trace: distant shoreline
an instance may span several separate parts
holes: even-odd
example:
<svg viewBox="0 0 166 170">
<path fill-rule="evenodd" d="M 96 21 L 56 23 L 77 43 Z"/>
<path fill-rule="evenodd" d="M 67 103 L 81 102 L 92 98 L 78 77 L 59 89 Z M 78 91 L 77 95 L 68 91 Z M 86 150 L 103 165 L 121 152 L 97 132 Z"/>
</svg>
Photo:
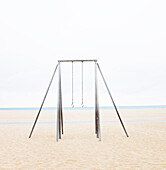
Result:
<svg viewBox="0 0 166 170">
<path fill-rule="evenodd" d="M 162 108 L 166 108 L 166 105 L 146 105 L 144 106 L 117 106 L 118 109 L 149 109 Z M 37 110 L 40 108 L 36 107 L 10 107 L 12 108 L 8 107 L 10 108 L 0 108 L 0 110 Z M 64 110 L 91 110 L 95 108 L 93 107 L 73 107 L 75 108 L 69 107 L 63 107 Z M 102 109 L 114 109 L 114 107 L 112 106 L 102 106 L 98 108 Z M 43 107 L 43 110 L 55 110 L 58 108 L 56 107 Z"/>
</svg>

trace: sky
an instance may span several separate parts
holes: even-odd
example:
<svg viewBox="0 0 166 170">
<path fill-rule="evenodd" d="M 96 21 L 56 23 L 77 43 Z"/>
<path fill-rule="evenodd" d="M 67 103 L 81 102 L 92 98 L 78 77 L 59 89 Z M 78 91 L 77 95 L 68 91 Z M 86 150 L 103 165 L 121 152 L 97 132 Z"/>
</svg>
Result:
<svg viewBox="0 0 166 170">
<path fill-rule="evenodd" d="M 68 0 L 58 1 L 49 0 L 45 1 L 33 0 L 26 1 L 18 0 L 2 0 L 0 3 L 0 108 L 7 107 L 39 107 L 41 103 L 58 60 L 61 59 L 97 59 L 117 106 L 158 105 L 166 105 L 166 75 L 166 30 L 166 1 L 162 0 L 142 0 L 138 1 L 128 0 L 125 1 L 121 0 L 114 1 L 106 0 L 86 0 L 82 1 L 76 0 Z M 84 106 L 94 106 L 94 63 L 84 63 Z M 62 64 L 62 88 L 63 106 L 71 106 L 71 63 L 66 64 Z M 74 63 L 74 105 L 78 107 L 81 106 L 81 67 L 80 63 Z M 112 106 L 112 104 L 99 72 L 98 73 L 98 80 L 99 106 Z M 57 107 L 58 71 L 54 80 L 46 100 L 45 107 Z"/>
</svg>

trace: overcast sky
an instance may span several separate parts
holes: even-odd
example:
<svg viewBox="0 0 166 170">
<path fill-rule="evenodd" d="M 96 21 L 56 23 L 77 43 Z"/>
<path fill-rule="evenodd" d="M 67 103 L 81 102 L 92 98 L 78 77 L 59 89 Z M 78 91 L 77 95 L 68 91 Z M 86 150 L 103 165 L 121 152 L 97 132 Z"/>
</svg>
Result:
<svg viewBox="0 0 166 170">
<path fill-rule="evenodd" d="M 109 87 L 117 105 L 166 105 L 166 18 L 166 0 L 141 0 L 137 1 L 129 0 L 118 0 L 114 1 L 106 0 L 86 0 L 82 1 L 76 0 L 64 0 L 58 1 L 49 0 L 45 1 L 33 0 L 26 1 L 18 0 L 1 0 L 0 3 L 0 107 L 39 107 L 43 98 L 58 59 L 97 59 L 99 63 Z M 94 106 L 94 64 L 84 64 L 84 94 L 85 106 Z M 71 106 L 71 64 L 64 64 L 62 70 L 62 82 L 64 106 Z M 79 64 L 74 64 L 74 101 L 76 106 L 80 106 L 81 102 L 81 72 Z M 100 106 L 113 106 L 102 81 L 101 77 L 98 77 Z M 55 80 L 48 96 L 45 107 L 51 106 L 56 108 L 57 102 L 57 78 L 58 74 L 56 74 Z"/>
</svg>

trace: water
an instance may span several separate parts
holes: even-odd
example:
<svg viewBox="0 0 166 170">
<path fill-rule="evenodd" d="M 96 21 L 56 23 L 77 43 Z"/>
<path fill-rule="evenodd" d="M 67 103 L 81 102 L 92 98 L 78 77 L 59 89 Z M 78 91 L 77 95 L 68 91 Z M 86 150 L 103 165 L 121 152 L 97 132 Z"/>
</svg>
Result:
<svg viewBox="0 0 166 170">
<path fill-rule="evenodd" d="M 144 106 L 117 106 L 118 109 L 149 109 L 162 108 L 166 108 L 166 105 L 146 105 Z M 37 107 L 19 107 L 15 108 L 0 108 L 0 110 L 39 110 L 39 108 Z M 93 107 L 73 107 L 75 108 L 69 107 L 63 107 L 64 110 L 91 110 L 95 108 Z M 112 106 L 103 106 L 99 107 L 99 109 L 114 109 L 114 107 Z M 58 108 L 54 107 L 44 107 L 43 110 L 55 110 Z"/>
<path fill-rule="evenodd" d="M 119 109 L 153 109 L 162 108 L 166 108 L 166 105 L 149 105 L 145 106 L 120 106 L 116 107 Z M 14 121 L 16 122 L 0 122 L 0 125 L 32 125 L 33 122 L 20 122 Z M 152 119 L 148 120 L 144 119 L 145 120 L 124 120 L 124 122 L 161 122 L 166 121 L 166 119 Z M 91 110 L 95 108 L 93 107 L 73 107 L 75 108 L 67 107 L 62 108 L 65 110 Z M 95 122 L 93 121 L 66 121 L 63 123 L 68 124 L 91 124 Z M 39 110 L 39 108 L 35 107 L 31 108 L 29 107 L 27 108 L 0 108 L 0 110 Z M 43 121 L 44 122 L 38 122 L 38 124 L 43 125 L 53 125 L 57 123 L 55 121 L 51 121 L 47 122 Z M 107 121 L 101 121 L 101 123 L 117 123 L 120 121 L 118 120 L 111 120 Z M 44 107 L 43 110 L 55 110 L 58 108 L 54 107 Z M 104 107 L 100 107 L 100 109 L 114 109 L 114 107 L 112 106 L 102 106 Z"/>
</svg>

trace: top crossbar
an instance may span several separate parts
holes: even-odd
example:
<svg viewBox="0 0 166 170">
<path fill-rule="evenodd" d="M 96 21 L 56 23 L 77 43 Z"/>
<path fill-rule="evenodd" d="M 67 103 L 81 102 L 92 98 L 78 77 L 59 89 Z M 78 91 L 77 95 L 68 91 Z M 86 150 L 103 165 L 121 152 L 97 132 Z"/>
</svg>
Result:
<svg viewBox="0 0 166 170">
<path fill-rule="evenodd" d="M 97 60 L 58 60 L 58 62 L 97 62 Z"/>
</svg>

